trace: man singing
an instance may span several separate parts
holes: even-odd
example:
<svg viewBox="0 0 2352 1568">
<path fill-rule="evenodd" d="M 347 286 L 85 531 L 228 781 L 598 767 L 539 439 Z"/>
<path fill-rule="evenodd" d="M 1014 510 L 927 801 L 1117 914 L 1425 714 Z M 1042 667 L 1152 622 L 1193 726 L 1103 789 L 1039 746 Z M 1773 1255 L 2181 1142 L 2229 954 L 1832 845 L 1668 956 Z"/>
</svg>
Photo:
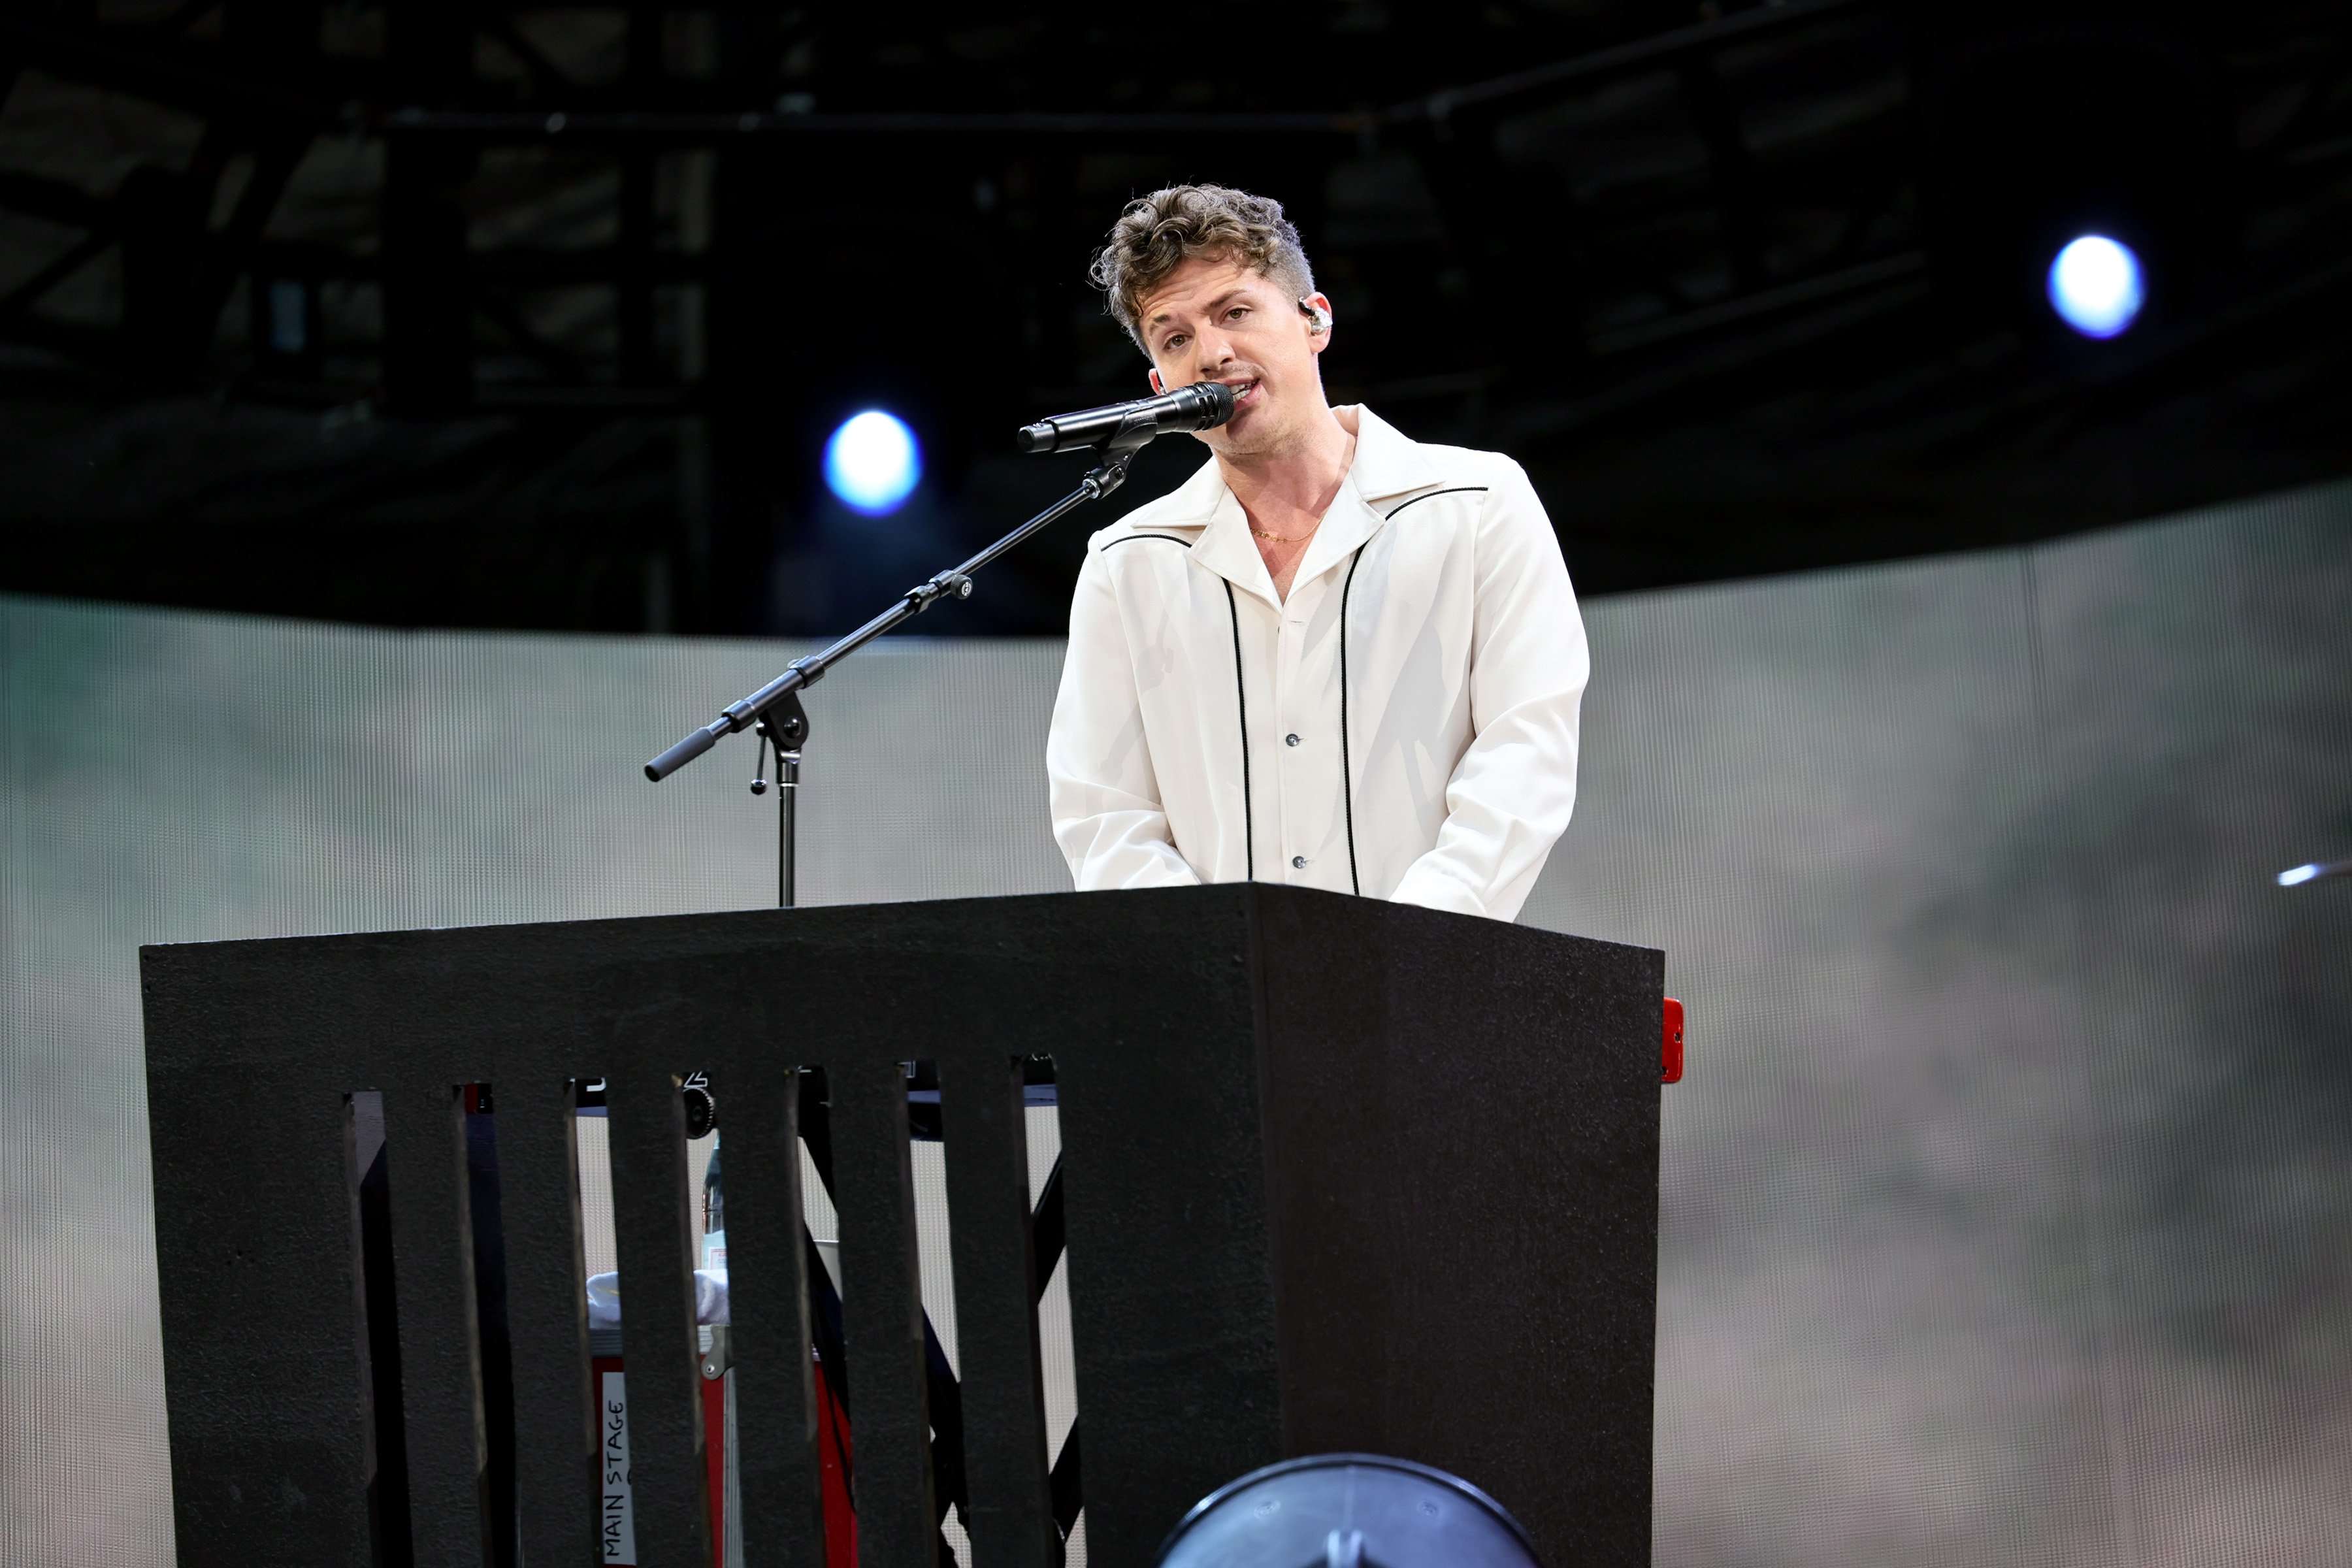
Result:
<svg viewBox="0 0 2352 1568">
<path fill-rule="evenodd" d="M 1347 891 L 1509 921 L 1520 910 L 1574 806 L 1580 704 L 1590 657 L 1570 581 L 1548 518 L 1521 467 L 1502 455 L 1412 442 L 1364 407 L 1327 403 L 1317 360 L 1331 340 L 1332 311 L 1278 203 L 1224 187 L 1190 184 L 1161 190 L 1128 206 L 1092 268 L 1111 311 L 1150 359 L 1155 393 L 1209 379 L 1234 389 L 1234 417 L 1197 436 L 1214 455 L 1188 482 L 1092 537 L 1072 608 L 1068 652 L 1047 746 L 1054 829 L 1081 890 L 1256 879 Z"/>
</svg>

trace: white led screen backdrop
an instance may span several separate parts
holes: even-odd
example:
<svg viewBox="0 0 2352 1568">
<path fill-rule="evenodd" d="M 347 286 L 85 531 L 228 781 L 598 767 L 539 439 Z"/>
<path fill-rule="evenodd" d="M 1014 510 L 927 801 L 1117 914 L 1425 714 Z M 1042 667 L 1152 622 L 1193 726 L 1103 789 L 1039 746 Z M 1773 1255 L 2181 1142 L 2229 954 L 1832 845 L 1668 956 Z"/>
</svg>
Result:
<svg viewBox="0 0 2352 1568">
<path fill-rule="evenodd" d="M 2352 1515 L 2352 881 L 2276 889 L 2281 868 L 2352 853 L 2352 488 L 2332 488 L 2040 548 L 1597 603 L 1582 803 L 1526 918 L 1661 946 L 1691 1017 L 1690 1079 L 1665 1092 L 1655 1555 L 1663 1565 L 2298 1564 L 2342 1560 Z M 773 807 L 747 795 L 751 748 L 737 741 L 657 789 L 638 776 L 640 760 L 798 652 L 783 646 L 384 633 L 0 599 L 0 1561 L 160 1565 L 172 1555 L 134 955 L 141 942 L 757 906 L 772 899 Z M 1067 885 L 1045 823 L 1041 753 L 1059 645 L 902 640 L 859 656 L 814 693 L 803 889 L 811 902 L 1036 891 Z M 1566 1432 L 1578 1411 L 1528 1411 Z"/>
</svg>

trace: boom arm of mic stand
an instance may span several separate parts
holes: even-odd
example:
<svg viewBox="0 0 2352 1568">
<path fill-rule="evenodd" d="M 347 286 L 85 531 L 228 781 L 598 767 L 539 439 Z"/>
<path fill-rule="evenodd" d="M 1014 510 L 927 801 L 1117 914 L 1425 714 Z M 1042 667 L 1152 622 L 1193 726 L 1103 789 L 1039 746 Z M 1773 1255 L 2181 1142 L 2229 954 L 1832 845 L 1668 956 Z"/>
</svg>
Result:
<svg viewBox="0 0 2352 1568">
<path fill-rule="evenodd" d="M 1135 451 L 1150 438 L 1149 433 L 1129 444 L 1126 432 L 1108 445 L 1104 461 L 1085 477 L 1078 488 L 967 561 L 909 590 L 891 607 L 817 654 L 798 659 L 774 679 L 725 709 L 716 721 L 694 731 L 644 765 L 646 777 L 656 784 L 710 750 L 722 737 L 751 727 L 784 697 L 814 685 L 841 659 L 923 612 L 943 597 L 970 597 L 973 574 L 1082 504 L 1108 496 L 1123 483 Z"/>
</svg>

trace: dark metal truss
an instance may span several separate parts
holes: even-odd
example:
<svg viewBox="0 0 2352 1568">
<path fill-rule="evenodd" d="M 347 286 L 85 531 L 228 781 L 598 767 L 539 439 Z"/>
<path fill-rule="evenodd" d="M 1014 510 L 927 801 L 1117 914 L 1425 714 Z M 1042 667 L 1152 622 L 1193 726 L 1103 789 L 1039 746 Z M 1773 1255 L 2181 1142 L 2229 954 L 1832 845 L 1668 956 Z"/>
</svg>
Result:
<svg viewBox="0 0 2352 1568">
<path fill-rule="evenodd" d="M 0 206 L 81 230 L 82 237 L 0 300 L 0 335 L 131 370 L 198 373 L 211 326 L 238 278 L 264 272 L 380 280 L 387 292 L 382 391 L 416 409 L 455 411 L 475 401 L 477 353 L 512 350 L 541 374 L 494 389 L 500 404 L 560 404 L 693 402 L 697 388 L 656 358 L 654 290 L 709 277 L 711 252 L 657 248 L 650 160 L 662 150 L 701 148 L 823 159 L 857 146 L 978 164 L 1024 147 L 1263 158 L 1270 143 L 1304 171 L 1387 149 L 1414 160 L 1442 216 L 1444 259 L 1429 274 L 1466 278 L 1482 310 L 1510 311 L 1513 328 L 1451 361 L 1406 347 L 1366 368 L 1373 384 L 1474 396 L 1537 374 L 1638 398 L 1644 384 L 1609 367 L 1688 340 L 1769 331 L 1918 292 L 1927 263 L 1916 213 L 1916 46 L 1900 8 L 1868 0 L 1795 0 L 1369 109 L 1320 111 L 801 111 L 755 79 L 683 83 L 663 73 L 658 5 L 628 9 L 628 67 L 618 82 L 574 83 L 499 8 L 395 11 L 395 46 L 381 61 L 320 55 L 317 1 L 224 0 L 219 37 L 200 42 L 184 32 L 215 7 L 191 2 L 160 24 L 133 27 L 0 18 L 0 84 L 27 66 L 202 116 L 205 139 L 173 205 L 132 187 L 103 196 L 24 172 L 0 170 Z M 481 149 L 514 143 L 577 150 L 620 164 L 618 241 L 581 249 L 483 249 L 468 245 L 456 200 Z M 2332 5 L 2289 17 L 2248 48 L 2242 75 L 2303 78 L 2301 105 L 2251 152 L 2274 183 L 2335 164 L 2349 153 L 2340 18 Z M 389 149 L 378 249 L 278 255 L 263 238 L 274 204 L 312 140 L 323 134 L 382 137 Z M 113 334 L 71 330 L 41 315 L 43 296 L 112 245 L 184 247 L 195 270 Z M 608 286 L 618 294 L 617 363 L 596 364 L 539 334 L 512 305 L 515 290 L 566 285 Z M 1759 144 L 1759 101 L 1791 81 L 1833 100 L 1841 74 L 1885 89 L 1844 122 Z M 233 216 L 216 231 L 199 220 L 224 163 L 240 153 L 257 164 Z M 524 79 L 500 106 L 472 73 L 478 34 L 521 63 Z M 1655 171 L 1592 168 L 1585 150 L 1615 139 L 1644 139 L 1659 151 Z M 1026 379 L 1046 386 L 1074 379 L 1067 366 L 1035 364 Z M 1783 218 L 1807 207 L 1812 232 L 1792 245 Z"/>
</svg>

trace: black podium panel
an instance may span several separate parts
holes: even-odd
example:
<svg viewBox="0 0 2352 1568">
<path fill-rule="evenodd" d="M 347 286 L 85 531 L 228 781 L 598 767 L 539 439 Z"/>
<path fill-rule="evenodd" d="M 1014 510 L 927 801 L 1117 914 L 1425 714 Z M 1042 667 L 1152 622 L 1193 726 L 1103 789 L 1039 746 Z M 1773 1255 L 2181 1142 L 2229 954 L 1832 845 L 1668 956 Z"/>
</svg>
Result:
<svg viewBox="0 0 2352 1568">
<path fill-rule="evenodd" d="M 534 1564 L 595 1560 L 598 1436 L 586 1354 L 580 1218 L 570 1123 L 578 1083 L 607 1081 L 617 1241 L 627 1295 L 631 1472 L 641 1563 L 709 1564 L 680 1075 L 707 1069 L 723 1109 L 745 1558 L 757 1568 L 822 1563 L 796 1123 L 798 1068 L 824 1068 L 843 1254 L 843 1306 L 862 1558 L 876 1568 L 920 1568 L 936 1552 L 902 1062 L 937 1064 L 952 1226 L 965 1479 L 975 1568 L 1053 1564 L 1019 1060 L 1055 1061 L 1089 1558 L 1139 1568 L 1192 1501 L 1239 1472 L 1292 1453 L 1368 1448 L 1457 1470 L 1513 1508 L 1557 1565 L 1648 1561 L 1661 954 L 1311 890 L 1228 886 L 154 947 L 143 952 L 160 1274 L 180 1558 L 188 1564 L 364 1564 L 401 1524 L 370 1510 L 399 1495 L 415 1563 L 488 1563 L 483 1399 L 460 1085 L 494 1085 L 522 1560 Z M 382 1094 L 390 1286 L 364 1276 L 352 1095 Z"/>
</svg>

